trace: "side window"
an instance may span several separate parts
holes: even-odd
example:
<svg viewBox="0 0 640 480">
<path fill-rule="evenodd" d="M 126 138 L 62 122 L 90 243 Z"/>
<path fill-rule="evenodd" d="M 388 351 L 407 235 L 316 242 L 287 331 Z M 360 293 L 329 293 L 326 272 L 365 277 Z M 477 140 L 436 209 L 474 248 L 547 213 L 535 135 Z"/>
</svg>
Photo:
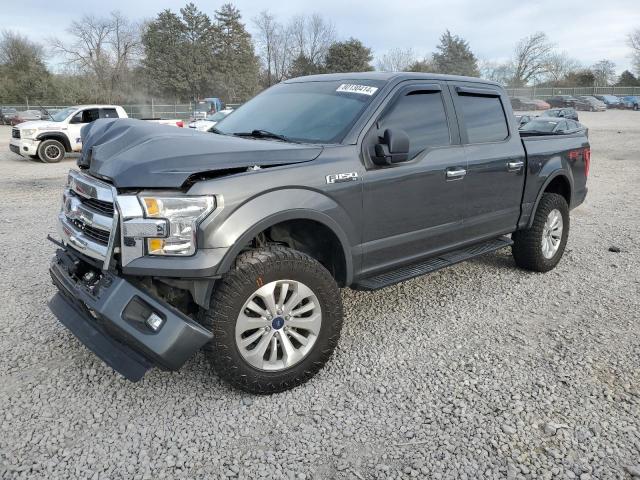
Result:
<svg viewBox="0 0 640 480">
<path fill-rule="evenodd" d="M 413 91 L 399 98 L 383 116 L 380 122 L 380 128 L 383 132 L 387 128 L 394 128 L 403 130 L 409 136 L 410 142 L 409 159 L 414 158 L 428 147 L 433 147 L 450 145 L 451 139 L 441 92 Z"/>
<path fill-rule="evenodd" d="M 82 112 L 82 123 L 90 123 L 98 119 L 99 117 L 99 111 L 96 107 L 96 109 L 87 109 Z"/>
<path fill-rule="evenodd" d="M 459 95 L 458 99 L 461 106 L 469 143 L 481 143 L 501 141 L 508 137 L 508 129 L 505 114 L 499 97 L 468 95 Z"/>
<path fill-rule="evenodd" d="M 100 118 L 119 118 L 118 114 L 115 108 L 104 108 L 100 110 Z"/>
</svg>

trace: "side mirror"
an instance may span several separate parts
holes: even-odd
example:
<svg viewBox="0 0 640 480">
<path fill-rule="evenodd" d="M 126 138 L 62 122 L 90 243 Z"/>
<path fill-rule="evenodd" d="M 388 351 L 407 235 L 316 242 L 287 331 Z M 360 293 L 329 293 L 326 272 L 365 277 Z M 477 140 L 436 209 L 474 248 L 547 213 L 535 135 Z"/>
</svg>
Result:
<svg viewBox="0 0 640 480">
<path fill-rule="evenodd" d="M 82 123 L 82 117 L 77 115 L 73 117 L 72 117 L 70 121 L 68 122 L 71 124 L 78 124 Z"/>
<path fill-rule="evenodd" d="M 408 135 L 403 130 L 397 129 L 385 129 L 383 136 L 379 138 L 380 142 L 374 146 L 374 151 L 372 157 L 373 162 L 377 165 L 391 165 L 409 160 L 409 149 L 410 143 Z"/>
</svg>

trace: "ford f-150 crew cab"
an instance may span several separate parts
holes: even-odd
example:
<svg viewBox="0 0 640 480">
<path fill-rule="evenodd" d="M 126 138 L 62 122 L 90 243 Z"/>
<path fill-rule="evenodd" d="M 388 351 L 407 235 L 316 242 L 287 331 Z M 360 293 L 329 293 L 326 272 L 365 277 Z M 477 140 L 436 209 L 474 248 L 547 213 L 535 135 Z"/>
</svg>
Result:
<svg viewBox="0 0 640 480">
<path fill-rule="evenodd" d="M 288 80 L 261 93 L 216 125 L 211 134 L 148 125 L 136 120 L 98 120 L 83 130 L 84 147 L 78 169 L 70 172 L 58 219 L 60 240 L 49 270 L 59 291 L 48 304 L 60 321 L 110 366 L 132 381 L 139 380 L 150 367 L 177 370 L 201 347 L 220 377 L 249 392 L 270 393 L 293 387 L 311 378 L 329 358 L 337 344 L 343 319 L 340 286 L 373 291 L 510 245 L 517 266 L 542 273 L 555 267 L 563 255 L 569 231 L 569 210 L 584 202 L 590 158 L 589 139 L 580 134 L 520 137 L 506 91 L 497 84 L 473 78 L 411 73 L 355 73 L 312 76 Z"/>
<path fill-rule="evenodd" d="M 38 120 L 21 123 L 13 127 L 9 148 L 13 152 L 23 156 L 41 160 L 46 163 L 56 163 L 61 161 L 67 152 L 81 152 L 82 146 L 80 131 L 83 127 L 100 118 L 129 118 L 126 112 L 121 106 L 111 105 L 83 105 L 69 107 L 50 115 L 48 120 Z M 182 120 L 144 119 L 152 123 L 182 127 L 184 126 Z"/>
</svg>

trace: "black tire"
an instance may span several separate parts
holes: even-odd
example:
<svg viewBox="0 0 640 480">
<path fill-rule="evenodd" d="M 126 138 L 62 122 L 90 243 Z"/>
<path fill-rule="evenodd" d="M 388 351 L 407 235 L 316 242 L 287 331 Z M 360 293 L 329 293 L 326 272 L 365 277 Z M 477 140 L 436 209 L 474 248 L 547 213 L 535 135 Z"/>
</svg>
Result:
<svg viewBox="0 0 640 480">
<path fill-rule="evenodd" d="M 512 236 L 514 243 L 512 247 L 512 254 L 516 263 L 520 268 L 540 272 L 546 272 L 554 268 L 562 257 L 567 242 L 570 224 L 569 215 L 569 208 L 565 198 L 558 194 L 544 193 L 538 205 L 531 228 L 515 232 Z M 554 209 L 558 210 L 562 216 L 563 226 L 559 248 L 551 258 L 547 258 L 543 255 L 542 246 L 542 239 L 547 218 Z"/>
<path fill-rule="evenodd" d="M 302 252 L 279 246 L 249 250 L 239 255 L 233 268 L 216 283 L 209 309 L 201 311 L 201 323 L 213 332 L 213 340 L 204 347 L 205 354 L 220 377 L 234 386 L 251 393 L 270 394 L 293 388 L 307 381 L 318 372 L 329 359 L 338 342 L 343 321 L 342 304 L 339 290 L 333 277 L 319 262 Z M 276 371 L 261 370 L 249 364 L 242 356 L 236 344 L 235 328 L 239 313 L 245 303 L 259 287 L 273 281 L 286 279 L 301 282 L 311 289 L 318 299 L 322 313 L 322 323 L 316 341 L 303 359 L 289 368 Z"/>
<path fill-rule="evenodd" d="M 65 147 L 60 141 L 52 139 L 48 139 L 41 142 L 38 148 L 38 158 L 45 163 L 59 163 L 65 156 Z"/>
<path fill-rule="evenodd" d="M 638 104 L 634 104 L 633 106 L 633 110 L 636 111 L 640 109 L 638 108 L 640 108 Z"/>
</svg>

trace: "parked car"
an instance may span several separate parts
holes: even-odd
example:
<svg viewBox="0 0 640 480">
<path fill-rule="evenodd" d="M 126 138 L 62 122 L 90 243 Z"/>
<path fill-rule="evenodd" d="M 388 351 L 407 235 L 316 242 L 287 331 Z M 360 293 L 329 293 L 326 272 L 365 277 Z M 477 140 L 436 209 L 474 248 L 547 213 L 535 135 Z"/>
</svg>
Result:
<svg viewBox="0 0 640 480">
<path fill-rule="evenodd" d="M 38 115 L 38 120 L 21 123 L 13 128 L 9 148 L 15 153 L 33 158 L 38 158 L 46 163 L 56 163 L 62 160 L 67 152 L 79 152 L 83 149 L 80 134 L 82 127 L 100 118 L 120 119 L 128 117 L 126 112 L 122 107 L 114 105 L 83 105 L 69 107 L 54 114 L 48 114 L 48 120 L 39 120 L 40 111 L 35 111 Z M 146 119 L 150 122 L 183 127 L 183 122 L 179 120 Z"/>
<path fill-rule="evenodd" d="M 207 116 L 212 115 L 225 109 L 226 109 L 224 102 L 220 98 L 214 97 L 209 97 L 197 102 L 194 106 L 194 111 L 190 121 L 204 120 Z"/>
<path fill-rule="evenodd" d="M 529 115 L 516 115 L 515 118 L 519 128 L 523 125 L 531 121 L 531 120 L 536 117 L 533 117 Z"/>
<path fill-rule="evenodd" d="M 514 97 L 510 99 L 512 107 L 515 110 L 523 111 L 536 110 L 538 109 L 538 104 L 529 98 L 523 97 Z"/>
<path fill-rule="evenodd" d="M 14 117 L 11 119 L 10 124 L 13 126 L 26 122 L 40 120 L 42 117 L 42 112 L 38 110 L 28 110 L 22 111 L 16 113 Z"/>
<path fill-rule="evenodd" d="M 577 111 L 573 108 L 554 108 L 543 112 L 540 116 L 549 117 L 559 117 L 571 119 L 577 121 L 579 121 L 578 115 Z"/>
<path fill-rule="evenodd" d="M 594 97 L 599 100 L 603 102 L 609 109 L 614 108 L 622 108 L 623 106 L 622 102 L 620 98 L 614 95 L 595 95 Z"/>
<path fill-rule="evenodd" d="M 556 96 L 550 97 L 546 99 L 546 102 L 553 108 L 571 107 L 575 107 L 576 103 L 579 103 L 579 99 L 570 95 L 558 95 Z"/>
<path fill-rule="evenodd" d="M 595 112 L 596 111 L 606 111 L 607 107 L 605 103 L 592 96 L 580 96 L 579 99 L 584 102 L 587 102 L 588 106 L 587 110 Z"/>
<path fill-rule="evenodd" d="M 199 131 L 208 131 L 233 111 L 233 109 L 225 109 L 218 112 L 208 116 L 203 120 L 199 120 L 193 121 L 189 123 L 188 127 L 195 129 Z"/>
<path fill-rule="evenodd" d="M 546 110 L 550 108 L 551 108 L 550 104 L 543 100 L 539 99 L 532 99 L 532 103 L 533 101 L 536 105 L 536 110 Z"/>
<path fill-rule="evenodd" d="M 376 290 L 510 245 L 517 266 L 542 273 L 553 269 L 562 258 L 569 232 L 569 211 L 585 200 L 591 148 L 585 135 L 520 138 L 505 88 L 481 79 L 441 75 L 375 72 L 319 75 L 286 80 L 257 95 L 218 124 L 214 135 L 194 135 L 192 131 L 148 126 L 138 121 L 101 119 L 83 129 L 84 152 L 70 173 L 57 223 L 61 242 L 49 269 L 59 292 L 48 303 L 56 318 L 109 365 L 130 380 L 139 381 L 151 367 L 176 370 L 201 348 L 221 378 L 251 393 L 275 393 L 309 381 L 329 359 L 338 341 L 343 320 L 340 287 Z"/>
<path fill-rule="evenodd" d="M 17 112 L 18 111 L 14 108 L 0 108 L 0 124 L 9 125 L 11 124 L 12 119 L 16 116 Z"/>
<path fill-rule="evenodd" d="M 638 96 L 626 96 L 621 99 L 624 106 L 624 108 L 636 110 L 640 109 L 639 104 L 640 106 L 640 100 Z"/>
<path fill-rule="evenodd" d="M 523 125 L 519 129 L 522 135 L 537 135 L 562 134 L 566 135 L 571 134 L 578 134 L 588 136 L 588 129 L 583 125 L 573 120 L 559 118 L 557 119 L 538 117 Z"/>
</svg>

